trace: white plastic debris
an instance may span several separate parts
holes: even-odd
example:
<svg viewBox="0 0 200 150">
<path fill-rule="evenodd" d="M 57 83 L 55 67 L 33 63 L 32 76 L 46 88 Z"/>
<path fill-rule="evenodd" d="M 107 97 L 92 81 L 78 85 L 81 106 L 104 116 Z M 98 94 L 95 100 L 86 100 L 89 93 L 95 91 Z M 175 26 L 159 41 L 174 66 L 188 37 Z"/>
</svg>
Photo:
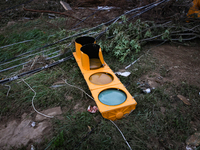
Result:
<svg viewBox="0 0 200 150">
<path fill-rule="evenodd" d="M 147 94 L 151 92 L 151 90 L 152 89 L 148 88 L 142 91 L 145 93 L 147 93 Z"/>
<path fill-rule="evenodd" d="M 114 8 L 115 7 L 103 6 L 98 6 L 97 9 L 100 10 L 109 10 Z"/>
<path fill-rule="evenodd" d="M 35 150 L 35 148 L 32 144 L 31 146 L 31 150 Z"/>
<path fill-rule="evenodd" d="M 65 85 L 52 85 L 51 88 L 56 88 L 64 86 Z"/>
<path fill-rule="evenodd" d="M 115 72 L 115 74 L 120 75 L 126 77 L 127 77 L 132 73 L 130 72 L 126 71 L 128 72 Z"/>
<path fill-rule="evenodd" d="M 195 150 L 196 148 L 196 146 L 191 146 L 187 145 L 186 148 L 186 150 Z"/>
<path fill-rule="evenodd" d="M 33 127 L 35 127 L 36 123 L 34 122 L 32 122 L 31 125 Z"/>
</svg>

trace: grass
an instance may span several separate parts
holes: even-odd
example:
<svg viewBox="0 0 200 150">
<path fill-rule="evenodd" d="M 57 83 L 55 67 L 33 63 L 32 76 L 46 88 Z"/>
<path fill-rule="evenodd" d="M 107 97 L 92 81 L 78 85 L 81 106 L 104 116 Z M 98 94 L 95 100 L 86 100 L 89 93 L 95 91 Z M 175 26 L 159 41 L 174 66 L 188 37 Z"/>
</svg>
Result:
<svg viewBox="0 0 200 150">
<path fill-rule="evenodd" d="M 143 75 L 155 70 L 157 67 L 157 60 L 148 54 L 139 60 L 135 65 L 130 67 L 131 75 L 128 77 L 118 77 L 124 85 L 128 84 L 127 89 L 135 98 L 138 104 L 135 110 L 127 117 L 121 120 L 115 122 L 124 134 L 132 149 L 185 149 L 185 140 L 198 129 L 200 128 L 199 119 L 200 115 L 199 107 L 200 103 L 198 93 L 200 88 L 183 83 L 177 86 L 172 83 L 156 88 L 149 94 L 142 93 L 137 84 L 138 79 Z M 46 136 L 46 140 L 41 143 L 33 143 L 37 149 L 102 149 L 129 149 L 118 131 L 109 120 L 104 119 L 99 112 L 95 114 L 91 114 L 85 111 L 83 112 L 74 110 L 75 105 L 81 102 L 85 110 L 87 109 L 88 98 L 82 94 L 82 92 L 66 85 L 55 89 L 51 88 L 52 84 L 65 78 L 69 83 L 80 87 L 90 94 L 88 87 L 74 59 L 69 60 L 57 66 L 40 72 L 30 76 L 25 80 L 35 91 L 37 94 L 34 101 L 35 107 L 40 111 L 56 106 L 67 107 L 67 111 L 62 114 L 64 119 L 60 120 L 55 118 L 51 120 L 53 128 L 50 138 Z M 27 51 L 29 48 L 33 49 L 39 47 L 44 44 L 53 42 L 68 35 L 62 29 L 58 31 L 45 29 L 45 23 L 40 20 L 36 20 L 22 24 L 17 24 L 12 27 L 8 27 L 0 36 L 2 40 L 0 46 L 29 39 L 33 39 L 34 41 L 10 47 L 2 50 L 0 57 L 1 61 Z M 25 112 L 29 113 L 32 109 L 31 100 L 34 94 L 24 83 L 19 80 L 8 83 L 12 88 L 7 96 L 8 87 L 0 86 L 0 120 L 11 117 L 19 117 Z M 142 50 L 136 54 L 135 51 L 122 62 L 120 62 L 110 53 L 104 51 L 104 59 L 114 72 L 128 65 L 138 57 L 147 51 Z M 186 105 L 176 97 L 178 93 L 190 99 L 191 106 Z M 164 67 L 159 70 L 161 75 L 166 76 L 168 71 Z M 6 77 L 13 72 L 10 71 L 3 73 L 2 77 Z M 73 97 L 72 100 L 66 100 L 65 95 Z M 170 94 L 165 90 L 171 87 Z M 164 107 L 165 111 L 161 113 L 161 107 Z M 93 131 L 86 137 L 91 128 Z M 195 127 L 192 125 L 196 123 Z M 19 69 L 18 67 L 15 71 Z"/>
</svg>

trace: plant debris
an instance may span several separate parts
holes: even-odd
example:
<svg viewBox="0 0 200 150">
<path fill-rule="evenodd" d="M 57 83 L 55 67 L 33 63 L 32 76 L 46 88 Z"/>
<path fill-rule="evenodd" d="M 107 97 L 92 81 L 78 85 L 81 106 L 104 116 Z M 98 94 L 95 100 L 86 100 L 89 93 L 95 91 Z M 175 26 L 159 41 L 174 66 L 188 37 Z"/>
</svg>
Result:
<svg viewBox="0 0 200 150">
<path fill-rule="evenodd" d="M 184 104 L 189 105 L 191 105 L 189 101 L 188 102 L 188 98 L 187 100 L 184 96 L 180 95 L 177 95 L 178 98 L 184 102 Z"/>
</svg>

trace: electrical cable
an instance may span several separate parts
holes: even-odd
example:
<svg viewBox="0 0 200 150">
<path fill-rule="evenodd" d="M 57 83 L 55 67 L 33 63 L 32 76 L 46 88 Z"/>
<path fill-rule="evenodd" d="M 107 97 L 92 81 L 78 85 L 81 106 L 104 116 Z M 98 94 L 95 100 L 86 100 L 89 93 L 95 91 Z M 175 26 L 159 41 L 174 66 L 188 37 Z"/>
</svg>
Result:
<svg viewBox="0 0 200 150">
<path fill-rule="evenodd" d="M 22 73 L 13 77 L 1 80 L 0 79 L 0 84 L 3 84 L 11 81 L 16 80 L 26 75 L 29 75 L 34 73 L 39 72 L 45 69 L 52 67 L 61 63 L 67 60 L 68 60 L 74 56 L 72 55 L 71 55 L 67 57 L 59 60 L 55 62 L 48 65 L 46 65 L 42 67 L 32 70 L 25 72 Z"/>
<path fill-rule="evenodd" d="M 126 139 L 122 132 L 115 123 L 111 120 L 110 120 L 118 130 L 121 134 L 123 138 L 128 146 L 130 150 L 132 150 L 132 149 Z"/>
<path fill-rule="evenodd" d="M 63 55 L 68 53 L 72 51 L 70 50 L 68 51 L 67 52 L 63 54 L 59 54 L 51 57 L 46 58 L 45 60 L 49 60 Z"/>
<path fill-rule="evenodd" d="M 52 118 L 54 118 L 54 116 L 52 116 L 46 115 L 42 113 L 37 110 L 36 109 L 33 102 L 36 95 L 36 93 L 29 84 L 25 81 L 24 80 L 23 78 L 22 80 L 34 93 L 34 95 L 32 99 L 32 106 L 35 111 L 36 112 L 41 115 L 45 117 Z"/>
<path fill-rule="evenodd" d="M 139 10 L 146 7 L 151 5 L 155 3 L 154 1 L 153 3 L 137 8 L 135 8 L 117 17 L 106 22 L 96 26 L 92 28 L 81 32 L 70 36 L 64 38 L 53 43 L 44 45 L 43 47 L 40 47 L 30 51 L 23 53 L 13 57 L 14 58 L 7 59 L 1 62 L 0 61 L 0 65 L 1 63 L 9 61 L 15 59 L 19 57 L 35 51 L 37 51 L 43 48 L 45 48 L 59 43 L 71 38 L 76 37 L 80 35 L 88 32 L 92 30 L 94 30 L 103 26 L 104 25 L 105 25 L 109 24 L 117 19 L 122 16 L 126 14 L 128 14 L 134 11 Z M 100 34 L 102 34 L 101 32 Z"/>
<path fill-rule="evenodd" d="M 25 40 L 27 41 L 22 41 L 20 42 L 7 45 L 0 47 L 1 48 L 3 48 L 11 46 L 22 43 L 27 43 L 25 42 L 34 41 L 32 40 Z"/>
<path fill-rule="evenodd" d="M 94 100 L 94 98 L 88 94 L 82 89 L 76 86 L 72 85 L 68 83 L 67 83 L 66 79 L 64 80 L 63 78 L 63 80 L 66 84 L 70 86 L 78 89 L 85 93 L 85 94 L 93 100 Z"/>
<path fill-rule="evenodd" d="M 167 2 L 171 0 L 163 0 L 159 2 L 157 2 L 151 6 L 146 8 L 144 8 L 146 9 L 137 14 L 129 18 L 128 21 L 129 21 L 134 18 L 150 10 L 155 7 L 164 2 Z"/>
<path fill-rule="evenodd" d="M 90 31 L 98 28 L 103 26 L 104 25 L 111 23 L 114 19 L 111 20 L 105 23 L 103 23 L 99 25 L 85 31 L 83 31 L 79 33 L 66 37 L 53 43 L 44 45 L 43 47 L 40 47 L 30 51 L 20 54 L 11 58 L 5 60 L 1 62 L 0 63 L 0 64 L 11 60 L 15 59 L 19 57 L 27 54 L 32 52 L 40 50 L 40 49 L 48 47 L 62 42 L 68 39 L 79 36 L 80 35 L 86 33 Z"/>
<path fill-rule="evenodd" d="M 27 61 L 27 62 L 16 65 L 2 70 L 0 70 L 0 72 L 3 72 L 14 68 L 18 67 L 22 65 L 24 65 L 32 61 L 33 60 L 31 60 Z M 43 52 L 48 51 L 52 49 L 56 48 L 59 46 L 52 48 L 51 48 L 37 53 L 26 56 L 26 57 L 30 56 Z M 47 58 L 44 60 L 49 60 L 57 57 L 62 55 L 64 54 L 58 54 L 58 55 Z M 67 46 L 68 48 L 71 44 L 71 43 Z M 65 54 L 69 52 L 70 52 L 70 50 L 65 53 Z M 5 62 L 7 63 L 3 63 L 6 64 L 10 62 Z M 14 59 L 13 62 L 15 61 Z M 18 60 L 20 60 L 19 58 Z M 0 65 L 1 67 L 1 63 Z"/>
<path fill-rule="evenodd" d="M 67 82 L 65 78 L 65 80 L 63 78 L 63 81 L 65 81 L 65 83 L 70 86 L 78 89 L 85 93 L 85 94 L 93 100 L 95 99 L 88 94 L 82 89 L 76 86 L 72 85 L 68 83 Z M 122 132 L 115 123 L 111 120 L 110 120 L 115 126 L 121 134 L 126 143 L 130 149 L 131 150 L 132 150 L 129 144 L 124 136 Z M 80 143 L 79 143 L 77 147 L 83 142 L 83 140 L 85 140 L 92 131 L 90 131 L 87 136 L 86 134 L 86 137 L 84 137 Z"/>
<path fill-rule="evenodd" d="M 148 9 L 148 6 L 152 7 L 152 6 L 156 7 L 154 5 L 160 1 L 162 1 L 160 0 L 156 2 L 154 2 L 152 3 L 141 7 L 135 8 L 119 16 L 115 18 L 114 19 L 113 25 L 119 18 L 120 20 L 120 17 L 125 16 L 123 15 L 129 14 L 135 11 L 137 11 L 144 8 L 146 9 L 146 6 Z M 99 39 L 109 28 L 111 25 L 109 26 L 96 37 L 95 40 Z M 138 16 L 142 14 L 141 12 L 139 13 L 138 13 L 134 16 L 136 17 L 136 15 Z M 122 21 L 121 23 L 123 23 Z M 164 1 L 166 0 L 163 0 Z"/>
<path fill-rule="evenodd" d="M 0 64 L 0 66 L 8 64 L 22 59 L 27 58 L 31 56 L 36 55 L 40 53 L 48 51 L 56 48 L 60 46 L 55 46 L 57 47 L 50 48 L 36 53 L 32 54 L 29 55 L 21 58 L 10 61 Z"/>
<path fill-rule="evenodd" d="M 24 65 L 32 61 L 33 60 L 29 60 L 29 61 L 16 65 L 13 66 L 5 69 L 0 70 L 0 73 L 14 68 L 18 67 L 22 65 Z"/>
</svg>

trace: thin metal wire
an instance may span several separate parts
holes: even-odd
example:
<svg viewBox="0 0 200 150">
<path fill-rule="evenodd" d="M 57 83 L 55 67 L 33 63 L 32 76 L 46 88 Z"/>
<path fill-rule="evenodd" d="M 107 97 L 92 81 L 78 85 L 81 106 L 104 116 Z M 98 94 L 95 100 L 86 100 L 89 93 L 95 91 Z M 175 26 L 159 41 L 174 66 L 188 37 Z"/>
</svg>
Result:
<svg viewBox="0 0 200 150">
<path fill-rule="evenodd" d="M 26 81 L 25 82 L 23 78 L 22 80 L 34 93 L 34 95 L 32 99 L 32 106 L 35 111 L 39 114 L 45 117 L 52 118 L 54 118 L 54 116 L 52 116 L 46 115 L 42 113 L 37 110 L 36 109 L 33 102 L 36 95 L 37 94 L 32 88 Z"/>
<path fill-rule="evenodd" d="M 9 88 L 7 92 L 7 97 L 10 91 L 11 87 L 10 85 L 9 85 L 4 85 L 6 86 L 10 87 Z"/>
<path fill-rule="evenodd" d="M 122 132 L 115 123 L 111 120 L 110 119 L 110 123 L 111 121 L 121 134 L 123 138 L 128 146 L 130 150 L 132 150 L 131 146 L 130 146 Z"/>
<path fill-rule="evenodd" d="M 70 84 L 65 80 L 67 79 L 64 80 L 63 78 L 63 80 L 66 84 L 70 86 L 78 89 L 85 93 L 85 94 L 93 100 L 94 100 L 93 97 L 88 94 L 82 89 L 76 86 Z"/>
<path fill-rule="evenodd" d="M 123 138 L 128 146 L 130 150 L 132 150 L 132 149 L 126 139 L 122 132 L 115 123 L 111 120 L 110 120 L 115 126 L 121 134 Z M 82 89 L 76 86 L 72 85 L 68 83 L 67 83 L 66 79 L 64 80 L 63 78 L 63 80 L 66 84 L 70 86 L 78 89 L 85 93 L 85 94 L 93 100 L 94 100 L 93 97 L 92 97 L 88 94 Z"/>
</svg>

